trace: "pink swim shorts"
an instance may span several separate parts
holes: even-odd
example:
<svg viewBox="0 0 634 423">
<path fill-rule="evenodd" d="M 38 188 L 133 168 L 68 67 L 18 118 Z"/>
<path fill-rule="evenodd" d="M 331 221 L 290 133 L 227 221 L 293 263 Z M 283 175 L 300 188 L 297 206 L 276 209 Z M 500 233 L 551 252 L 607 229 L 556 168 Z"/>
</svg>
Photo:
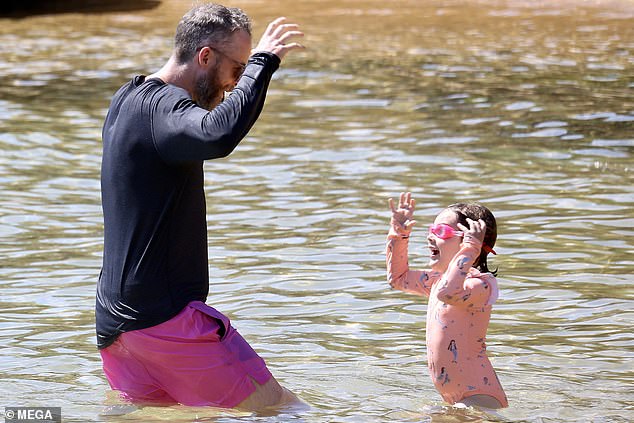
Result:
<svg viewBox="0 0 634 423">
<path fill-rule="evenodd" d="M 265 383 L 272 377 L 265 363 L 236 330 L 232 327 L 228 318 L 213 308 L 200 301 L 192 301 L 177 316 L 161 324 L 149 328 L 127 332 L 120 335 L 112 345 L 100 351 L 103 362 L 103 369 L 112 389 L 121 391 L 123 397 L 133 402 L 150 403 L 179 403 L 191 406 L 212 406 L 230 408 L 234 407 L 247 398 L 255 389 L 252 379 L 259 384 Z"/>
</svg>

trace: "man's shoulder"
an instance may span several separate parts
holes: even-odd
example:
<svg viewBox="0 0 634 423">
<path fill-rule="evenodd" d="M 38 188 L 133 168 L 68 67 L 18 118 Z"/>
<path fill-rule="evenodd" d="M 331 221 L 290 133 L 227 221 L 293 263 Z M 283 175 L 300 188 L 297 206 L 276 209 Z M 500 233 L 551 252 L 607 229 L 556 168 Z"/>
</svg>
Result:
<svg viewBox="0 0 634 423">
<path fill-rule="evenodd" d="M 156 112 L 163 113 L 168 113 L 176 108 L 177 104 L 192 100 L 186 90 L 174 85 L 165 83 L 159 79 L 155 78 L 146 79 L 144 75 L 137 75 L 124 84 L 114 95 L 111 102 L 110 111 L 114 111 L 118 115 L 120 110 L 147 110 L 148 107 Z"/>
<path fill-rule="evenodd" d="M 169 96 L 184 97 L 189 98 L 187 91 L 182 88 L 172 84 L 167 83 L 158 78 L 148 78 L 144 75 L 136 75 L 119 88 L 115 96 L 126 96 L 133 93 L 143 95 L 150 92 L 155 93 L 159 93 L 162 95 Z"/>
</svg>

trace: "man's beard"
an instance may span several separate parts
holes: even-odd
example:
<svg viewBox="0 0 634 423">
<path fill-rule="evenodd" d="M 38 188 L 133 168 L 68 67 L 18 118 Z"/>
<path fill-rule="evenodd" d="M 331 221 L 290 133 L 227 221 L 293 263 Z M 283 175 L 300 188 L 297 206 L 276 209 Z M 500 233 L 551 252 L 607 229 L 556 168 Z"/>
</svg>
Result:
<svg viewBox="0 0 634 423">
<path fill-rule="evenodd" d="M 224 91 L 217 77 L 217 67 L 210 71 L 211 72 L 197 80 L 195 85 L 194 100 L 199 106 L 204 108 L 207 110 L 211 110 L 223 101 Z"/>
</svg>

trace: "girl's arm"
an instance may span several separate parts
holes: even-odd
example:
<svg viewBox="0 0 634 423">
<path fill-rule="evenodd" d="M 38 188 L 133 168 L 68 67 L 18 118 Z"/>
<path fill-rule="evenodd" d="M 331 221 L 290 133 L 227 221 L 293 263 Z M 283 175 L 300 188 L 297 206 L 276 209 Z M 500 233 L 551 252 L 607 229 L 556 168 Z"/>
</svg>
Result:
<svg viewBox="0 0 634 423">
<path fill-rule="evenodd" d="M 409 238 L 412 228 L 416 222 L 412 219 L 415 207 L 415 200 L 411 198 L 411 193 L 401 193 L 398 208 L 394 207 L 393 199 L 389 198 L 389 205 L 392 213 L 389 232 L 387 237 L 386 254 L 387 279 L 391 286 L 393 288 L 418 295 L 424 295 L 429 296 L 431 286 L 430 275 L 424 271 L 410 271 L 408 264 L 408 244 Z"/>
<path fill-rule="evenodd" d="M 388 234 L 386 246 L 386 257 L 387 279 L 391 287 L 406 292 L 423 296 L 429 296 L 432 283 L 430 275 L 427 271 L 419 270 L 413 271 L 409 270 L 408 261 L 408 237 L 392 237 Z"/>
</svg>

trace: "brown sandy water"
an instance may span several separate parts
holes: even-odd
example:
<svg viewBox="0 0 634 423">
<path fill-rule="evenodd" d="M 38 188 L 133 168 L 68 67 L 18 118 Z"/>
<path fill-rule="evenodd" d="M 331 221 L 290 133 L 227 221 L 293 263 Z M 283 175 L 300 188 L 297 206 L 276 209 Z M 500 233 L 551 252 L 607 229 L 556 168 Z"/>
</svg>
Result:
<svg viewBox="0 0 634 423">
<path fill-rule="evenodd" d="M 157 70 L 169 54 L 174 26 L 191 2 L 168 0 L 149 10 L 46 15 L 18 19 L 0 18 L 0 376 L 0 405 L 61 406 L 65 421 L 335 421 L 339 422 L 430 421 L 624 422 L 634 420 L 633 256 L 634 250 L 634 5 L 624 1 L 551 2 L 517 1 L 254 1 L 232 2 L 252 15 L 257 36 L 269 20 L 283 14 L 303 25 L 307 50 L 289 57 L 275 76 L 262 118 L 232 157 L 206 164 L 211 278 L 209 303 L 228 314 L 238 329 L 265 359 L 278 379 L 311 406 L 308 410 L 281 410 L 274 416 L 253 416 L 189 407 L 146 408 L 134 411 L 116 407 L 110 417 L 104 410 L 119 403 L 105 382 L 94 343 L 93 293 L 100 265 L 102 228 L 99 191 L 100 131 L 111 94 L 132 75 Z M 424 342 L 425 304 L 417 298 L 390 291 L 384 279 L 383 244 L 388 220 L 387 199 L 403 190 L 412 190 L 418 200 L 420 226 L 412 240 L 412 266 L 425 266 L 423 228 L 443 206 L 456 201 L 480 201 L 492 209 L 498 218 L 499 236 L 494 266 L 498 266 L 502 296 L 494 311 L 488 339 L 490 355 L 512 405 L 497 416 L 444 407 L 427 375 Z"/>
</svg>

